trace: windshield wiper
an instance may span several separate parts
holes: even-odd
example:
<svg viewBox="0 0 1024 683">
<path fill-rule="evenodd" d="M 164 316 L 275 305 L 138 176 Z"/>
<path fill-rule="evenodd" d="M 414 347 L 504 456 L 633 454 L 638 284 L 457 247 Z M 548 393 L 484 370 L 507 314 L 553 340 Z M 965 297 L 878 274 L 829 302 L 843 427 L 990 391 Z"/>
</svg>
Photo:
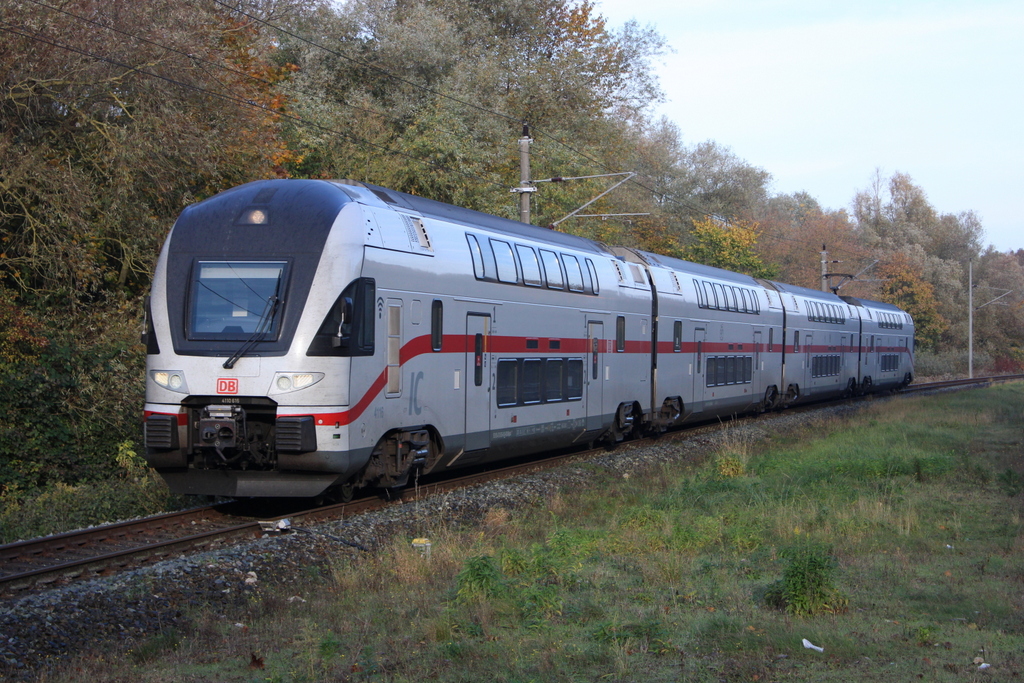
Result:
<svg viewBox="0 0 1024 683">
<path fill-rule="evenodd" d="M 229 358 L 224 362 L 222 367 L 226 369 L 231 369 L 237 361 L 255 345 L 270 329 L 280 301 L 276 294 L 268 298 L 266 305 L 255 330 L 252 336 Z"/>
</svg>

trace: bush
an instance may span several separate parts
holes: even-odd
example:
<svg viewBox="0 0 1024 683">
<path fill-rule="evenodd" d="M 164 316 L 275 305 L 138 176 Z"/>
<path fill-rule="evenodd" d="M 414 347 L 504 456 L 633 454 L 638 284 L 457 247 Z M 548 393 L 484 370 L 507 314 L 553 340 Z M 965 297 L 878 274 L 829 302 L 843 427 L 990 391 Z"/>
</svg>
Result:
<svg viewBox="0 0 1024 683">
<path fill-rule="evenodd" d="M 833 578 L 839 562 L 826 547 L 811 543 L 806 543 L 783 550 L 780 554 L 789 561 L 783 573 L 783 578 L 768 588 L 764 597 L 765 603 L 774 608 L 783 609 L 793 615 L 803 617 L 823 613 L 839 613 L 846 610 L 849 601 L 834 584 Z"/>
</svg>

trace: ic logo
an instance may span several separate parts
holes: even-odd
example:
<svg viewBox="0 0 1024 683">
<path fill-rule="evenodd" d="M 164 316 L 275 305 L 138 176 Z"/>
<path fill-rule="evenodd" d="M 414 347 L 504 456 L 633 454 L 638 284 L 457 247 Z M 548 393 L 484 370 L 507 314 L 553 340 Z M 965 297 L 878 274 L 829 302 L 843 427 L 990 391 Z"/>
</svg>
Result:
<svg viewBox="0 0 1024 683">
<path fill-rule="evenodd" d="M 216 390 L 218 394 L 237 394 L 239 390 L 238 380 L 235 378 L 218 378 L 217 383 L 217 388 Z"/>
</svg>

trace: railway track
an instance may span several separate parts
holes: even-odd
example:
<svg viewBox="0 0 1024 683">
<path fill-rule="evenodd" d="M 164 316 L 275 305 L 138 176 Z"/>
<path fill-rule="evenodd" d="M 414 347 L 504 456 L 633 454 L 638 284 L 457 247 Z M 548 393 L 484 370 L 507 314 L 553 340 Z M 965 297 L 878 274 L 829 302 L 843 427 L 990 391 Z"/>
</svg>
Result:
<svg viewBox="0 0 1024 683">
<path fill-rule="evenodd" d="M 258 518 L 234 503 L 203 507 L 13 543 L 0 546 L 0 598 L 72 581 L 108 575 L 175 557 L 184 553 L 203 551 L 262 536 L 286 519 L 293 530 L 315 523 L 340 519 L 382 508 L 388 505 L 410 502 L 455 489 L 557 466 L 569 458 L 586 456 L 586 452 L 574 451 L 404 489 L 399 499 L 389 500 L 376 494 L 344 503 L 308 509 L 278 510 L 278 514 Z M 1024 374 L 937 382 L 910 386 L 905 391 L 922 392 L 1024 379 Z M 693 435 L 694 429 L 677 432 L 684 436 Z M 701 430 L 717 428 L 716 424 L 695 428 Z"/>
</svg>

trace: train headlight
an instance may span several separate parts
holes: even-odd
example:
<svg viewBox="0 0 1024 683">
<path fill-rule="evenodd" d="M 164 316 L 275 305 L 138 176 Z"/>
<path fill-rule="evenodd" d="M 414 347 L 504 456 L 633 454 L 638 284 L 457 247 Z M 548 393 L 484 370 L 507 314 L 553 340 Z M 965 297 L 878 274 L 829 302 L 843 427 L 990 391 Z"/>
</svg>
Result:
<svg viewBox="0 0 1024 683">
<path fill-rule="evenodd" d="M 182 371 L 173 371 L 153 370 L 150 374 L 154 382 L 162 387 L 178 393 L 188 393 L 188 388 Z"/>
<path fill-rule="evenodd" d="M 274 394 L 291 392 L 303 389 L 313 385 L 323 379 L 324 373 L 287 373 L 279 372 L 275 374 L 270 393 Z"/>
</svg>

